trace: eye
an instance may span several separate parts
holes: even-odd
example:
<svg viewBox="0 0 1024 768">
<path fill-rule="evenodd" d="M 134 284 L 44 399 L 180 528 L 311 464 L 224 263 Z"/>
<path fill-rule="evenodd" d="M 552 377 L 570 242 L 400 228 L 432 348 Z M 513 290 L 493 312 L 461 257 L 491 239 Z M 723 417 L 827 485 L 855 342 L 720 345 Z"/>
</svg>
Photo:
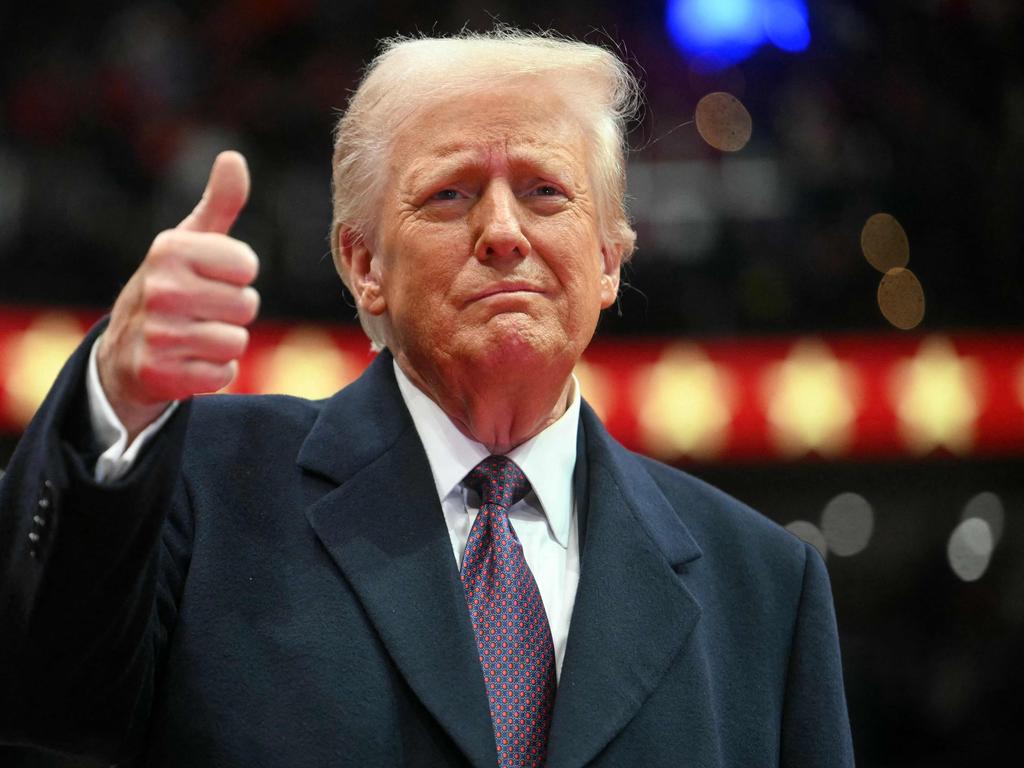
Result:
<svg viewBox="0 0 1024 768">
<path fill-rule="evenodd" d="M 461 194 L 458 190 L 451 188 L 445 188 L 433 194 L 431 199 L 441 201 L 452 201 L 460 199 Z"/>
<path fill-rule="evenodd" d="M 550 197 L 562 195 L 562 191 L 557 186 L 549 184 L 543 184 L 534 188 L 531 193 L 536 196 L 543 197 Z"/>
</svg>

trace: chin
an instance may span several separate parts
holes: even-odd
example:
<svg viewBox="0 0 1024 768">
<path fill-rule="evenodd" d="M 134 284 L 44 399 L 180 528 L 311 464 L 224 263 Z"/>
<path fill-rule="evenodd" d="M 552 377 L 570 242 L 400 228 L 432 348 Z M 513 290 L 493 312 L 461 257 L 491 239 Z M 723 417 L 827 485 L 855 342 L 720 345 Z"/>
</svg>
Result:
<svg viewBox="0 0 1024 768">
<path fill-rule="evenodd" d="M 490 363 L 508 366 L 513 365 L 528 367 L 539 374 L 542 368 L 550 366 L 565 367 L 567 358 L 569 371 L 576 360 L 575 347 L 560 329 L 553 329 L 524 314 L 508 313 L 492 318 L 476 340 L 477 355 Z"/>
</svg>

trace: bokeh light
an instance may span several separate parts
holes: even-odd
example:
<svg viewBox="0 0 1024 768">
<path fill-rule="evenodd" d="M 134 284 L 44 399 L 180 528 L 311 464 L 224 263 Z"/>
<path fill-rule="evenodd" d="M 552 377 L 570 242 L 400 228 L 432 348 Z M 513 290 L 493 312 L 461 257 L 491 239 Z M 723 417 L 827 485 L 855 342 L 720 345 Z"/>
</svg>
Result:
<svg viewBox="0 0 1024 768">
<path fill-rule="evenodd" d="M 996 493 L 985 491 L 975 495 L 967 502 L 961 516 L 962 520 L 977 518 L 985 521 L 989 525 L 992 535 L 994 547 L 998 543 L 1002 535 L 1005 519 L 1005 513 L 1003 501 Z"/>
<path fill-rule="evenodd" d="M 8 348 L 0 350 L 0 367 L 18 373 L 7 380 L 7 410 L 17 423 L 26 424 L 42 402 L 61 369 L 84 335 L 84 330 L 74 317 L 58 313 L 50 313 L 41 316 L 33 322 L 17 342 Z"/>
<path fill-rule="evenodd" d="M 846 492 L 838 495 L 829 501 L 822 512 L 821 521 L 821 531 L 827 543 L 829 550 L 839 556 L 852 556 L 864 550 L 870 541 L 874 526 L 874 514 L 870 503 L 861 495 L 851 492 Z"/>
<path fill-rule="evenodd" d="M 984 398 L 983 379 L 978 362 L 972 358 L 960 356 L 950 340 L 941 337 L 924 340 L 914 357 L 894 365 L 890 387 L 892 402 L 900 422 L 900 428 L 907 446 L 911 451 L 923 455 L 940 446 L 958 455 L 968 452 L 974 442 L 975 424 L 982 407 Z"/>
<path fill-rule="evenodd" d="M 953 531 L 948 542 L 947 553 L 949 564 L 956 575 L 963 581 L 970 582 L 980 579 L 987 569 L 990 562 L 994 545 L 994 540 L 989 523 L 979 518 L 973 517 L 961 522 Z"/>
<path fill-rule="evenodd" d="M 784 51 L 793 53 L 805 50 L 811 41 L 807 8 L 804 0 L 669 0 L 666 6 L 666 26 L 673 43 L 689 57 L 697 70 L 718 70 L 746 59 L 766 42 Z"/>
<path fill-rule="evenodd" d="M 902 330 L 911 330 L 923 321 L 925 310 L 925 298 L 922 285 L 914 273 L 909 269 L 897 267 L 887 271 L 881 280 L 877 294 L 878 306 L 886 320 L 895 327 Z"/>
<path fill-rule="evenodd" d="M 258 362 L 259 376 L 264 383 L 263 391 L 286 394 L 314 399 L 328 397 L 355 378 L 361 370 L 359 365 L 353 361 L 333 343 L 329 335 L 314 328 L 301 328 L 289 333 L 274 350 Z"/>
<path fill-rule="evenodd" d="M 822 532 L 814 523 L 803 520 L 795 520 L 786 525 L 785 529 L 796 536 L 817 549 L 823 558 L 827 557 L 828 547 L 826 540 Z"/>
<path fill-rule="evenodd" d="M 752 121 L 749 113 L 741 102 L 734 96 L 725 92 L 714 92 L 706 95 L 699 100 L 695 112 L 695 120 L 698 133 L 710 146 L 725 152 L 735 152 L 741 150 L 750 140 L 752 133 Z"/>
<path fill-rule="evenodd" d="M 868 218 L 862 229 L 861 236 L 861 247 L 866 260 L 876 269 L 884 274 L 895 268 L 905 268 L 909 261 L 909 242 L 904 229 L 897 219 L 888 213 L 877 213 Z"/>
<path fill-rule="evenodd" d="M 793 0 L 773 0 L 766 4 L 762 16 L 765 33 L 769 41 L 776 47 L 787 52 L 796 53 L 805 50 L 810 45 L 811 37 L 808 21 L 807 9 L 803 2 L 797 2 Z"/>
<path fill-rule="evenodd" d="M 612 399 L 614 395 L 614 387 L 600 367 L 580 360 L 573 371 L 580 384 L 581 395 L 593 409 L 602 421 L 607 419 Z"/>
<path fill-rule="evenodd" d="M 762 392 L 773 441 L 781 453 L 795 458 L 812 450 L 824 456 L 837 456 L 847 448 L 853 436 L 853 429 L 858 410 L 859 384 L 853 367 L 837 359 L 826 345 L 816 341 L 803 341 L 794 346 L 786 359 L 770 368 L 764 378 Z"/>
<path fill-rule="evenodd" d="M 718 454 L 726 441 L 731 420 L 735 386 L 724 369 L 716 366 L 698 347 L 683 345 L 669 349 L 661 359 L 651 367 L 649 374 L 639 387 L 639 419 L 647 449 L 658 456 L 675 457 L 682 455 L 709 458 Z"/>
</svg>

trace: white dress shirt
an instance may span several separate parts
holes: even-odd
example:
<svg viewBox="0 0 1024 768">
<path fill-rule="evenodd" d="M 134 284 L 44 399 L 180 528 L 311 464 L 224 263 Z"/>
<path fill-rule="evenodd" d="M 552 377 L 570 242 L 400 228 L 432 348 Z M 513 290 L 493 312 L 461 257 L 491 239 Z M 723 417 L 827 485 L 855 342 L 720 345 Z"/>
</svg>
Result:
<svg viewBox="0 0 1024 768">
<path fill-rule="evenodd" d="M 129 446 L 128 441 L 128 431 L 117 416 L 102 387 L 99 376 L 97 357 L 101 334 L 91 348 L 87 372 L 87 393 L 92 431 L 101 453 L 94 469 L 94 478 L 101 483 L 113 483 L 128 472 L 142 448 L 170 417 L 178 406 L 178 402 L 171 403 L 159 417 L 142 431 Z"/>
<path fill-rule="evenodd" d="M 522 469 L 533 490 L 509 510 L 509 520 L 523 547 L 524 555 L 536 581 L 547 614 L 555 652 L 556 674 L 560 676 L 570 621 L 579 579 L 579 550 L 573 481 L 580 407 L 579 385 L 573 376 L 571 400 L 566 412 L 545 430 L 506 454 Z M 468 537 L 478 511 L 478 499 L 463 484 L 464 477 L 490 453 L 483 445 L 463 435 L 436 403 L 414 385 L 394 363 L 398 386 L 426 452 L 457 564 L 460 568 Z M 94 471 L 97 482 L 113 482 L 128 472 L 145 443 L 162 427 L 177 406 L 175 402 L 128 446 L 126 429 L 121 423 L 103 391 L 98 372 L 96 340 L 91 351 L 87 375 L 88 401 L 93 432 L 102 452 Z"/>
<path fill-rule="evenodd" d="M 522 469 L 531 485 L 532 491 L 509 510 L 509 520 L 523 547 L 524 555 L 537 583 L 548 619 L 555 651 L 556 673 L 560 676 L 566 641 L 579 578 L 579 553 L 573 481 L 580 407 L 579 388 L 574 376 L 570 405 L 562 416 L 540 433 L 506 454 Z M 478 463 L 491 454 L 486 447 L 461 433 L 436 403 L 414 385 L 395 363 L 394 368 L 400 391 L 425 449 L 451 540 L 456 563 L 460 566 L 471 528 L 478 512 L 478 500 L 463 484 L 463 479 Z"/>
</svg>

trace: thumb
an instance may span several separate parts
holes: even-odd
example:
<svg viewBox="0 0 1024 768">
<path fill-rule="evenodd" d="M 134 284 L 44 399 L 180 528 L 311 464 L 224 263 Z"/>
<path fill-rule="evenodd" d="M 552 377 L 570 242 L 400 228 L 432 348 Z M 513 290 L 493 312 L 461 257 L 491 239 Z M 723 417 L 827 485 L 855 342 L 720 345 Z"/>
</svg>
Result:
<svg viewBox="0 0 1024 768">
<path fill-rule="evenodd" d="M 201 199 L 192 212 L 179 224 L 178 228 L 200 232 L 212 232 L 227 234 L 247 201 L 250 184 L 248 168 L 244 156 L 236 151 L 225 151 L 218 154 L 211 168 L 209 179 Z"/>
</svg>

